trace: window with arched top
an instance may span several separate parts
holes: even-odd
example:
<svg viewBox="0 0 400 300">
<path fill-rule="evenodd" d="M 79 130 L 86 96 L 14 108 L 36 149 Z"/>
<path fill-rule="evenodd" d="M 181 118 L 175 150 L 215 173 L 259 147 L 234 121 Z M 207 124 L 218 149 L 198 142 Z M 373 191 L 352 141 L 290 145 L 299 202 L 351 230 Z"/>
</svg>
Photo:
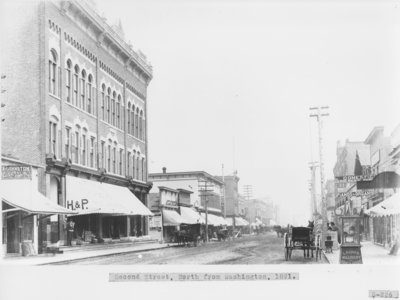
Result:
<svg viewBox="0 0 400 300">
<path fill-rule="evenodd" d="M 112 154 L 111 145 L 112 141 L 110 139 L 109 142 L 107 149 L 107 172 L 111 172 L 111 158 Z"/>
<path fill-rule="evenodd" d="M 131 176 L 131 171 L 130 167 L 131 163 L 131 152 L 128 151 L 127 155 L 127 159 L 126 174 L 127 176 Z"/>
<path fill-rule="evenodd" d="M 146 177 L 145 166 L 145 160 L 146 159 L 142 158 L 141 165 L 141 171 L 142 181 L 146 181 Z"/>
<path fill-rule="evenodd" d="M 132 175 L 133 179 L 136 179 L 136 152 L 134 149 L 132 159 Z"/>
<path fill-rule="evenodd" d="M 73 79 L 73 95 L 72 104 L 76 106 L 78 106 L 78 102 L 79 100 L 78 96 L 79 84 L 79 66 L 77 65 L 75 65 Z"/>
<path fill-rule="evenodd" d="M 92 106 L 92 89 L 93 79 L 91 74 L 90 73 L 88 77 L 87 90 L 87 104 L 86 111 L 91 114 L 94 113 L 94 110 Z"/>
<path fill-rule="evenodd" d="M 72 80 L 71 76 L 72 76 L 71 70 L 72 68 L 72 64 L 71 60 L 68 59 L 66 65 L 66 99 L 69 104 L 71 101 Z"/>
<path fill-rule="evenodd" d="M 135 119 L 135 136 L 138 137 L 139 137 L 139 130 L 138 126 L 139 122 L 139 109 L 137 106 L 136 110 Z"/>
<path fill-rule="evenodd" d="M 105 118 L 105 97 L 106 89 L 105 84 L 102 84 L 101 105 L 101 113 L 102 119 L 103 121 L 107 120 Z"/>
<path fill-rule="evenodd" d="M 118 95 L 116 106 L 116 127 L 121 128 L 122 128 L 121 123 L 121 95 Z"/>
<path fill-rule="evenodd" d="M 136 106 L 132 105 L 131 118 L 131 135 L 133 135 L 134 137 L 135 133 L 135 129 L 134 131 L 135 125 L 135 107 Z"/>
<path fill-rule="evenodd" d="M 110 101 L 111 103 L 110 97 L 111 99 L 111 90 L 109 87 L 107 91 L 106 101 L 107 117 L 107 123 L 110 123 L 111 119 L 111 105 Z"/>
<path fill-rule="evenodd" d="M 130 134 L 131 134 L 131 110 L 130 112 L 131 108 L 131 104 L 129 103 L 128 102 L 127 113 L 127 133 Z"/>
<path fill-rule="evenodd" d="M 75 131 L 73 134 L 72 143 L 73 141 L 72 150 L 72 159 L 73 163 L 79 164 L 80 160 L 80 148 L 81 144 L 80 139 L 80 127 L 78 126 L 76 126 Z"/>
<path fill-rule="evenodd" d="M 77 106 L 79 107 L 83 110 L 87 109 L 86 108 L 86 72 L 85 70 L 82 70 L 81 74 L 81 78 L 80 83 L 81 81 L 80 88 L 80 104 Z"/>
<path fill-rule="evenodd" d="M 144 139 L 143 136 L 143 112 L 141 109 L 140 113 L 139 126 L 139 138 L 143 140 Z"/>
<path fill-rule="evenodd" d="M 117 166 L 116 162 L 117 158 L 117 143 L 114 143 L 113 149 L 112 162 L 112 171 L 115 175 L 117 173 L 116 166 Z"/>
<path fill-rule="evenodd" d="M 116 93 L 114 90 L 112 94 L 111 107 L 111 125 L 115 126 L 116 124 Z"/>
<path fill-rule="evenodd" d="M 123 174 L 123 151 L 121 148 L 119 151 L 118 167 L 118 174 L 121 175 Z"/>
<path fill-rule="evenodd" d="M 136 161 L 136 177 L 139 181 L 140 177 L 139 179 L 140 173 L 139 174 L 140 161 L 140 152 L 137 152 Z"/>
<path fill-rule="evenodd" d="M 53 116 L 51 116 L 49 122 L 48 142 L 49 146 L 49 153 L 53 155 L 57 159 L 59 155 L 58 147 L 59 143 L 59 130 L 58 125 L 59 121 L 57 117 Z"/>
<path fill-rule="evenodd" d="M 85 166 L 87 163 L 87 142 L 88 134 L 86 129 L 83 129 L 83 131 L 81 137 L 81 156 L 80 163 Z"/>
<path fill-rule="evenodd" d="M 49 62 L 49 93 L 58 96 L 57 89 L 57 77 L 58 79 L 57 72 L 58 56 L 56 50 L 52 49 L 51 49 L 50 53 Z"/>
</svg>

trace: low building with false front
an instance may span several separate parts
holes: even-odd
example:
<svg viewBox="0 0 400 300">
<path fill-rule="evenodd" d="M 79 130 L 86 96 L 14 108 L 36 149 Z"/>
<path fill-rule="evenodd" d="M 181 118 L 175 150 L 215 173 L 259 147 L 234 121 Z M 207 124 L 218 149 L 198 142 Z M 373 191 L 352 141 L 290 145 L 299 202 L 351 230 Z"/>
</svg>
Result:
<svg viewBox="0 0 400 300">
<path fill-rule="evenodd" d="M 96 236 L 95 240 L 118 239 L 134 235 L 139 236 L 148 234 L 147 215 L 152 213 L 146 208 L 148 191 L 152 188 L 147 178 L 147 88 L 152 78 L 152 69 L 141 52 L 136 52 L 125 40 L 121 24 L 111 27 L 88 1 L 24 1 L 8 2 L 3 6 L 6 10 L 3 21 L 9 26 L 1 28 L 2 38 L 7 42 L 2 45 L 2 70 L 7 76 L 3 127 L 2 154 L 40 167 L 37 172 L 39 192 L 55 203 L 79 213 L 75 220 L 75 238 L 87 241 Z M 39 241 L 44 242 L 66 242 L 65 217 L 61 215 L 41 220 L 39 226 Z"/>
</svg>

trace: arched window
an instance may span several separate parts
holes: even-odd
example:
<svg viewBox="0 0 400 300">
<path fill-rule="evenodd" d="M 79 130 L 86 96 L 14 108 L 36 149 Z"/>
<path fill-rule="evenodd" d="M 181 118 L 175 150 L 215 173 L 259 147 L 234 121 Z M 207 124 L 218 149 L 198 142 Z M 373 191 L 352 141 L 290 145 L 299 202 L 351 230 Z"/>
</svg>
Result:
<svg viewBox="0 0 400 300">
<path fill-rule="evenodd" d="M 107 155 L 107 172 L 110 172 L 111 168 L 111 154 L 112 156 L 111 149 L 111 145 L 112 141 L 110 139 L 109 141 Z"/>
<path fill-rule="evenodd" d="M 128 103 L 127 114 L 127 133 L 130 134 L 131 134 L 131 110 L 130 112 L 131 105 L 132 104 Z"/>
<path fill-rule="evenodd" d="M 76 127 L 73 138 L 73 153 L 72 151 L 73 156 L 72 159 L 74 163 L 79 164 L 80 144 L 80 128 L 81 127 L 77 126 Z"/>
<path fill-rule="evenodd" d="M 119 151 L 119 159 L 118 174 L 121 175 L 123 174 L 123 151 L 121 148 Z"/>
<path fill-rule="evenodd" d="M 126 172 L 127 174 L 125 175 L 130 176 L 131 174 L 130 166 L 131 162 L 130 164 L 131 158 L 131 152 L 128 151 L 127 156 L 127 172 Z"/>
<path fill-rule="evenodd" d="M 139 108 L 136 108 L 135 123 L 135 136 L 138 137 L 139 137 L 138 125 L 139 121 Z"/>
<path fill-rule="evenodd" d="M 116 123 L 116 127 L 121 128 L 122 128 L 121 123 L 121 97 L 119 94 L 118 97 L 116 105 L 116 112 L 117 118 Z"/>
<path fill-rule="evenodd" d="M 143 136 L 143 112 L 141 109 L 140 113 L 139 126 L 139 133 L 140 139 L 144 140 L 142 139 L 144 139 Z"/>
<path fill-rule="evenodd" d="M 52 48 L 50 52 L 49 63 L 49 93 L 56 95 L 57 91 L 57 60 L 58 62 L 57 52 L 53 49 Z"/>
<path fill-rule="evenodd" d="M 87 92 L 87 109 L 86 109 L 89 114 L 94 113 L 94 110 L 92 106 L 92 83 L 93 79 L 91 73 L 88 77 Z"/>
<path fill-rule="evenodd" d="M 74 72 L 75 71 L 73 79 L 73 99 L 72 104 L 78 106 L 78 102 L 79 100 L 78 96 L 79 82 L 78 78 L 79 74 L 79 66 L 77 65 L 76 64 Z"/>
<path fill-rule="evenodd" d="M 132 159 L 132 175 L 133 179 L 136 179 L 136 152 L 134 149 Z"/>
<path fill-rule="evenodd" d="M 49 135 L 48 133 L 49 141 L 49 153 L 53 155 L 56 159 L 58 156 L 58 119 L 54 116 L 53 115 L 50 119 L 49 124 Z"/>
<path fill-rule="evenodd" d="M 136 162 L 136 175 L 138 180 L 139 180 L 139 176 L 140 176 L 139 170 L 140 164 L 139 165 L 140 157 L 140 152 L 137 153 Z"/>
<path fill-rule="evenodd" d="M 142 164 L 141 168 L 141 172 L 142 180 L 145 181 L 146 181 L 145 176 L 145 160 L 143 157 L 141 163 Z"/>
<path fill-rule="evenodd" d="M 108 88 L 106 100 L 107 117 L 107 122 L 110 123 L 111 119 L 110 111 L 111 109 L 110 99 L 111 95 L 111 90 L 112 89 Z"/>
<path fill-rule="evenodd" d="M 114 127 L 116 124 L 116 110 L 115 112 L 116 108 L 116 102 L 115 104 L 116 100 L 116 93 L 115 90 L 112 94 L 111 107 L 111 123 Z"/>
<path fill-rule="evenodd" d="M 72 81 L 71 76 L 71 72 L 72 64 L 71 60 L 69 60 L 67 61 L 66 70 L 66 98 L 68 103 L 72 102 L 71 101 L 71 85 Z"/>
<path fill-rule="evenodd" d="M 83 165 L 86 165 L 87 161 L 87 131 L 85 128 L 82 133 L 81 142 L 81 159 L 80 163 Z"/>
<path fill-rule="evenodd" d="M 117 148 L 117 144 L 115 142 L 114 144 L 113 150 L 112 165 L 112 171 L 115 175 L 117 172 L 116 168 L 117 152 L 116 154 L 117 149 L 115 148 Z"/>
<path fill-rule="evenodd" d="M 136 106 L 132 105 L 131 118 L 131 135 L 133 135 L 134 137 L 135 133 L 135 129 L 134 131 L 135 125 L 135 107 Z"/>
<path fill-rule="evenodd" d="M 101 98 L 102 96 L 101 103 L 101 110 L 102 120 L 105 121 L 105 90 L 106 88 L 104 84 L 102 86 L 102 93 Z"/>
<path fill-rule="evenodd" d="M 79 107 L 83 110 L 86 110 L 86 82 L 85 84 L 86 78 L 86 71 L 84 70 L 82 70 L 81 77 L 80 94 L 81 92 L 80 99 L 80 103 Z"/>
</svg>

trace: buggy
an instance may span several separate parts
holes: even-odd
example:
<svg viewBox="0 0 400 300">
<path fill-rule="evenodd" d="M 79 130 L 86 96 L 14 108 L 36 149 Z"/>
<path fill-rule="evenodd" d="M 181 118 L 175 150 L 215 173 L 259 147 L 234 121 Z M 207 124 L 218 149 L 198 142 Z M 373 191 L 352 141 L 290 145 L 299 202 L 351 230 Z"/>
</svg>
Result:
<svg viewBox="0 0 400 300">
<path fill-rule="evenodd" d="M 320 245 L 320 235 L 315 235 L 312 227 L 289 227 L 287 232 L 284 235 L 284 250 L 285 260 L 287 261 L 291 259 L 292 251 L 297 249 L 298 250 L 303 250 L 304 254 L 304 258 L 310 257 L 310 249 L 311 251 L 311 257 L 314 258 L 314 249 L 316 253 L 316 260 L 321 259 L 322 253 Z M 305 254 L 307 249 L 307 255 Z"/>
</svg>

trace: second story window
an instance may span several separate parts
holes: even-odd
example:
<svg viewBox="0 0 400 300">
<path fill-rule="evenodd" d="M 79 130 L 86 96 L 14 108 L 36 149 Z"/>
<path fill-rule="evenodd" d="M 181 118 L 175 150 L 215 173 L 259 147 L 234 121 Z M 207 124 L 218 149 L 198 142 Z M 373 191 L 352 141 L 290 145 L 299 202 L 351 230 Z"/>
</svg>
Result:
<svg viewBox="0 0 400 300">
<path fill-rule="evenodd" d="M 72 62 L 69 60 L 67 61 L 66 72 L 66 99 L 69 104 L 71 101 L 71 85 L 72 81 L 71 77 L 72 73 L 71 75 Z"/>
<path fill-rule="evenodd" d="M 108 88 L 106 99 L 107 118 L 107 123 L 110 123 L 111 121 L 111 116 L 110 111 L 111 113 L 111 106 L 110 108 L 111 104 L 110 102 L 111 100 L 110 101 L 111 94 L 111 90 L 112 89 Z"/>
<path fill-rule="evenodd" d="M 86 134 L 82 134 L 82 141 L 81 139 L 82 143 L 81 148 L 82 149 L 81 154 L 81 163 L 82 165 L 86 165 L 86 161 L 87 149 L 86 150 L 87 145 Z"/>
<path fill-rule="evenodd" d="M 86 78 L 86 74 L 85 70 L 82 70 L 80 82 L 81 82 L 80 87 L 80 106 L 79 106 L 82 110 L 86 110 L 86 84 L 85 82 Z"/>
<path fill-rule="evenodd" d="M 111 124 L 114 126 L 116 126 L 116 110 L 115 112 L 116 108 L 116 101 L 115 99 L 116 95 L 115 90 L 112 95 L 111 106 Z"/>
<path fill-rule="evenodd" d="M 130 134 L 131 132 L 131 123 L 130 108 L 131 104 L 129 103 L 128 102 L 127 115 L 127 133 Z"/>
<path fill-rule="evenodd" d="M 138 126 L 139 120 L 138 121 L 139 117 L 139 108 L 136 108 L 135 123 L 135 136 L 138 137 L 139 137 L 139 133 L 138 130 L 139 130 Z"/>
<path fill-rule="evenodd" d="M 121 175 L 122 175 L 123 171 L 123 151 L 124 150 L 120 149 L 119 154 L 119 163 L 118 174 Z"/>
<path fill-rule="evenodd" d="M 131 158 L 131 154 L 129 151 L 127 154 L 127 175 L 129 176 L 131 175 L 130 164 Z"/>
<path fill-rule="evenodd" d="M 107 171 L 110 172 L 111 170 L 111 154 L 112 156 L 111 149 L 111 145 L 108 145 L 107 161 Z"/>
<path fill-rule="evenodd" d="M 112 171 L 115 175 L 117 173 L 116 168 L 116 146 L 113 147 L 112 160 Z"/>
<path fill-rule="evenodd" d="M 57 123 L 50 121 L 49 124 L 49 152 L 55 156 L 53 157 L 57 157 Z"/>
<path fill-rule="evenodd" d="M 89 161 L 89 165 L 92 169 L 93 168 L 95 167 L 94 163 L 95 151 L 95 138 L 93 137 L 91 137 L 90 142 L 90 148 Z"/>
<path fill-rule="evenodd" d="M 118 95 L 118 100 L 116 104 L 116 117 L 117 115 L 116 123 L 116 127 L 121 128 L 122 128 L 121 123 L 120 117 L 121 112 L 120 111 L 121 107 L 120 103 L 121 105 L 121 97 L 122 96 Z"/>
<path fill-rule="evenodd" d="M 131 118 L 131 135 L 133 135 L 134 137 L 135 133 L 135 129 L 134 131 L 135 125 L 135 107 L 136 106 L 132 105 Z"/>
<path fill-rule="evenodd" d="M 49 65 L 49 93 L 55 95 L 57 95 L 57 54 L 55 50 L 53 48 L 50 52 Z"/>
<path fill-rule="evenodd" d="M 100 147 L 101 153 L 101 161 L 100 163 L 102 168 L 105 168 L 105 142 L 103 141 L 101 141 L 101 149 Z"/>
<path fill-rule="evenodd" d="M 75 132 L 74 142 L 73 157 L 73 162 L 77 164 L 79 163 L 79 147 L 80 145 L 79 132 Z"/>
<path fill-rule="evenodd" d="M 103 83 L 102 87 L 101 104 L 101 111 L 102 119 L 103 121 L 107 120 L 105 118 L 105 86 Z"/>
<path fill-rule="evenodd" d="M 93 113 L 94 115 L 94 111 L 92 105 L 92 75 L 90 75 L 88 76 L 87 91 L 87 107 L 86 109 L 88 113 L 92 114 Z"/>
<path fill-rule="evenodd" d="M 75 68 L 75 72 L 73 76 L 73 95 L 72 104 L 76 106 L 79 106 L 79 100 L 78 96 L 79 82 L 78 75 L 79 77 L 79 68 L 76 64 Z"/>
<path fill-rule="evenodd" d="M 71 148 L 70 139 L 71 129 L 70 127 L 66 127 L 65 130 L 65 155 L 68 161 L 70 159 L 71 153 L 70 155 Z"/>
</svg>

